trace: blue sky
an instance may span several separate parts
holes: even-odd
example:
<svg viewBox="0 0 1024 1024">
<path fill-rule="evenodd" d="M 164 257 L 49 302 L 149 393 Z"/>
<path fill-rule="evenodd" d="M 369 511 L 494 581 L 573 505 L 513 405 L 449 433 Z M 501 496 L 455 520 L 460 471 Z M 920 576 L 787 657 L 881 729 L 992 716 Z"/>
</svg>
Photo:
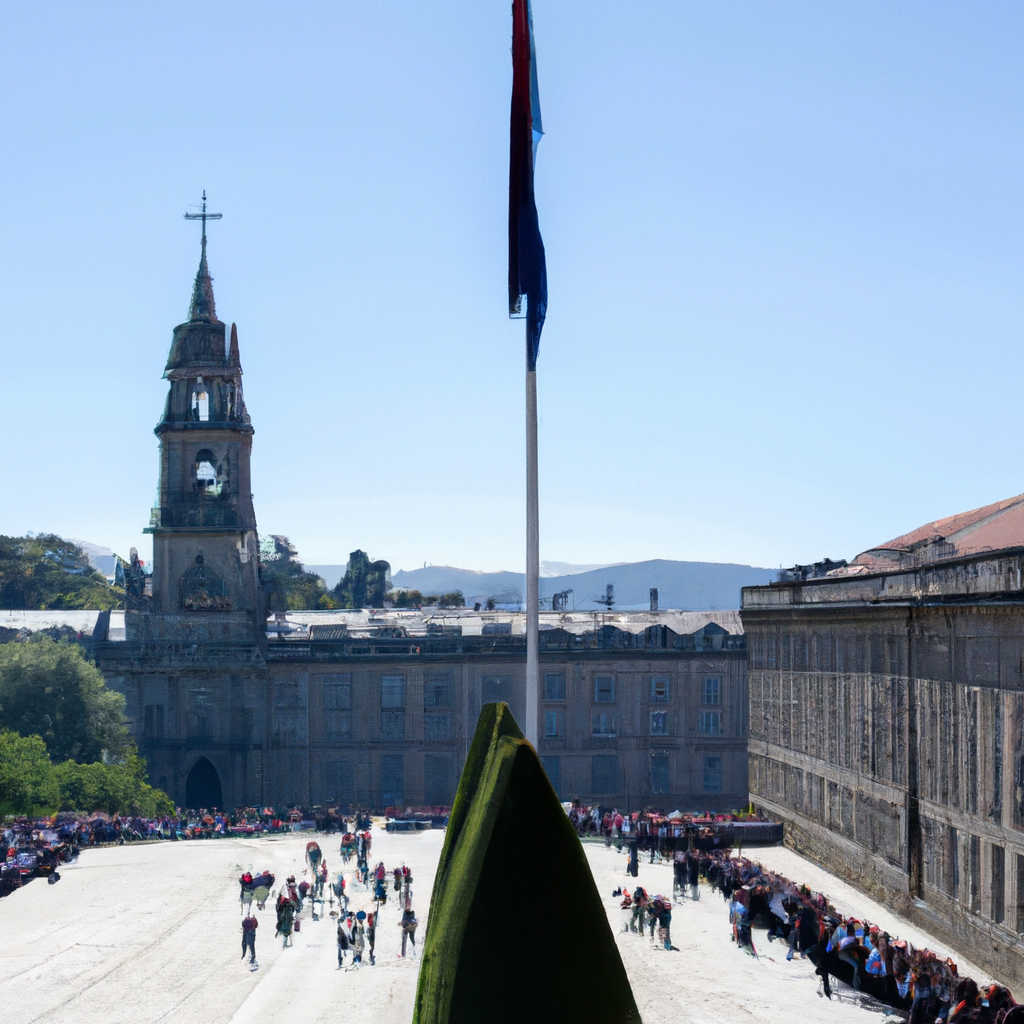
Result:
<svg viewBox="0 0 1024 1024">
<path fill-rule="evenodd" d="M 544 138 L 538 155 L 537 200 L 548 255 L 550 306 L 540 354 L 541 558 L 576 562 L 677 558 L 775 565 L 852 555 L 926 521 L 1024 491 L 1020 446 L 1024 8 L 1018 3 L 619 3 L 534 0 Z M 6 4 L 0 17 L 0 177 L 4 207 L 0 269 L 5 311 L 0 372 L 0 533 L 49 530 L 143 553 L 157 473 L 156 425 L 166 392 L 161 376 L 173 326 L 184 319 L 198 256 L 198 228 L 181 217 L 205 187 L 224 220 L 210 227 L 210 262 L 220 319 L 238 322 L 247 402 L 256 430 L 252 479 L 261 531 L 289 534 L 308 563 L 342 562 L 356 546 L 407 570 L 430 561 L 486 570 L 523 566 L 523 325 L 505 316 L 510 14 L 507 0 L 439 3 Z"/>
</svg>

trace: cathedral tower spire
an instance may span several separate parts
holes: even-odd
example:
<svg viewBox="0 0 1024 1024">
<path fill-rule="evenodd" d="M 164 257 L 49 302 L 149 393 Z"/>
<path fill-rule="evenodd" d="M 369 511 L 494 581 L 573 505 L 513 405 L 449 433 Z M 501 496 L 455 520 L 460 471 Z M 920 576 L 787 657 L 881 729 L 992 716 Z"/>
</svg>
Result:
<svg viewBox="0 0 1024 1024">
<path fill-rule="evenodd" d="M 188 320 L 175 328 L 164 376 L 170 383 L 163 416 L 155 431 L 160 439 L 160 468 L 157 506 L 153 511 L 149 530 L 154 536 L 153 610 L 165 616 L 210 618 L 211 614 L 227 615 L 224 627 L 258 639 L 264 630 L 258 574 L 258 536 L 251 492 L 250 463 L 253 429 L 243 398 L 237 330 L 233 324 L 229 349 L 225 324 L 217 319 L 207 259 L 206 221 L 222 215 L 207 212 L 205 191 L 201 212 L 184 214 L 187 219 L 202 220 L 201 257 L 193 288 Z"/>
<path fill-rule="evenodd" d="M 207 197 L 204 189 L 200 212 L 184 214 L 185 219 L 202 221 L 201 258 L 194 284 L 189 313 L 189 322 L 203 321 L 217 323 L 217 319 L 211 277 L 208 270 L 206 224 L 207 220 L 218 220 L 222 218 L 222 213 L 208 213 L 207 208 Z"/>
</svg>

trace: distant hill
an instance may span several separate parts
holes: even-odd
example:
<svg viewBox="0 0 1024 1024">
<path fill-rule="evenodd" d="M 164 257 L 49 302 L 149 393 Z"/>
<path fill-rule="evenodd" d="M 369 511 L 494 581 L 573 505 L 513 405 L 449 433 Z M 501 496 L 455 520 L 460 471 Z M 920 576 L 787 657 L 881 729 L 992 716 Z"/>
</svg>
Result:
<svg viewBox="0 0 1024 1024">
<path fill-rule="evenodd" d="M 615 589 L 615 607 L 625 610 L 648 609 L 650 587 L 659 588 L 659 608 L 700 610 L 740 608 L 740 588 L 772 582 L 776 577 L 776 570 L 729 563 L 689 562 L 657 559 L 609 566 L 591 571 L 540 578 L 540 596 L 549 600 L 554 593 L 572 589 L 568 604 L 570 609 L 591 610 L 601 607 L 594 599 L 604 595 L 606 584 L 612 584 Z M 492 596 L 521 601 L 525 587 L 525 574 L 512 572 L 485 573 L 444 566 L 430 566 L 409 571 L 401 570 L 393 574 L 393 586 L 435 594 L 461 589 L 469 606 Z M 310 571 L 320 571 L 316 566 L 308 566 Z"/>
<path fill-rule="evenodd" d="M 542 561 L 540 567 L 540 577 L 555 577 L 572 575 L 605 568 L 609 565 L 618 565 L 623 563 L 578 564 L 555 561 Z M 315 573 L 323 578 L 328 589 L 333 589 L 343 576 L 347 566 L 343 564 L 315 565 L 304 565 L 305 571 Z M 482 575 L 503 576 L 501 572 Z M 480 575 L 471 570 L 458 570 Z M 509 576 L 516 576 L 514 572 Z M 525 574 L 519 574 L 520 578 Z"/>
</svg>

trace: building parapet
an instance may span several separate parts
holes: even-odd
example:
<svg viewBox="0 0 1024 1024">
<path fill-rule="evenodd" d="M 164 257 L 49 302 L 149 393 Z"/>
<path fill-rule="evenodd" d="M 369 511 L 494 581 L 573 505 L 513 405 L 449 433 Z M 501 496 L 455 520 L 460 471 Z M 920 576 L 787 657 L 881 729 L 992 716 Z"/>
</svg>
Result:
<svg viewBox="0 0 1024 1024">
<path fill-rule="evenodd" d="M 742 588 L 742 612 L 764 609 L 769 610 L 788 606 L 858 604 L 888 602 L 906 603 L 991 598 L 1021 598 L 1024 594 L 1024 548 L 1012 548 L 1005 551 L 966 556 L 912 569 L 843 577 L 828 577 Z"/>
</svg>

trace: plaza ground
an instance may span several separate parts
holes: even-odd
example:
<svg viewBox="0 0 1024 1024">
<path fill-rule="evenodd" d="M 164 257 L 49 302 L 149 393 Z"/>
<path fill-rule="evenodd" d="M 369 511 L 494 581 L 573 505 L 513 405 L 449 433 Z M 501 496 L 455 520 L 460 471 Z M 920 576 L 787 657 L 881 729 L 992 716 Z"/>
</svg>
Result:
<svg viewBox="0 0 1024 1024">
<path fill-rule="evenodd" d="M 377 933 L 377 964 L 336 970 L 335 926 L 329 917 L 314 923 L 306 906 L 294 945 L 284 950 L 274 937 L 275 917 L 270 900 L 259 916 L 256 971 L 242 960 L 237 877 L 245 870 L 272 870 L 280 883 L 291 873 L 301 878 L 307 834 L 264 838 L 131 845 L 86 851 L 52 886 L 39 879 L 0 902 L 0 982 L 5 1018 L 24 1024 L 193 1024 L 296 1024 L 345 1020 L 347 1024 L 410 1024 L 419 960 L 400 958 L 399 910 L 392 899 L 384 909 Z M 810 962 L 785 960 L 786 950 L 755 928 L 756 958 L 736 949 L 730 940 L 725 903 L 705 886 L 697 903 L 688 900 L 673 911 L 672 936 L 678 953 L 654 949 L 649 939 L 622 932 L 622 914 L 611 890 L 632 881 L 625 874 L 625 856 L 594 842 L 585 848 L 644 1021 L 654 1022 L 879 1022 L 886 1012 L 837 982 L 831 1003 L 821 996 Z M 911 941 L 954 956 L 962 974 L 983 977 L 971 964 L 842 882 L 782 847 L 748 851 L 766 866 L 827 893 L 840 910 L 854 912 Z M 420 940 L 425 933 L 429 899 L 444 833 L 388 834 L 375 828 L 370 862 L 411 866 Z M 539 870 L 534 893 L 522 909 L 541 927 L 560 927 L 570 943 L 571 907 L 561 906 Z M 638 882 L 652 893 L 671 891 L 671 867 L 641 860 Z M 337 840 L 318 837 L 332 872 L 341 867 Z M 351 886 L 351 909 L 372 909 L 370 892 Z"/>
</svg>

